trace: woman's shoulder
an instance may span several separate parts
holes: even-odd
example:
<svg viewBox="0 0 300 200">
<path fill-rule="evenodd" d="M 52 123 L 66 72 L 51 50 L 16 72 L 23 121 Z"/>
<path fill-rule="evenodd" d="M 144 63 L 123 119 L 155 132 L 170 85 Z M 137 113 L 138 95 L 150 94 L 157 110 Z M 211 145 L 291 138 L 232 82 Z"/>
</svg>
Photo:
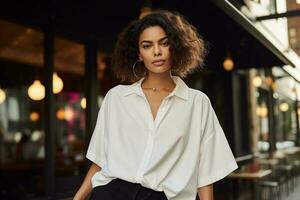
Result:
<svg viewBox="0 0 300 200">
<path fill-rule="evenodd" d="M 107 94 L 112 95 L 116 95 L 123 94 L 124 92 L 132 87 L 132 83 L 131 85 L 119 84 L 113 87 L 108 90 Z"/>
<path fill-rule="evenodd" d="M 210 101 L 209 97 L 202 91 L 197 89 L 191 88 L 187 89 L 189 90 L 189 94 L 192 100 L 200 101 L 202 102 L 209 103 Z"/>
</svg>

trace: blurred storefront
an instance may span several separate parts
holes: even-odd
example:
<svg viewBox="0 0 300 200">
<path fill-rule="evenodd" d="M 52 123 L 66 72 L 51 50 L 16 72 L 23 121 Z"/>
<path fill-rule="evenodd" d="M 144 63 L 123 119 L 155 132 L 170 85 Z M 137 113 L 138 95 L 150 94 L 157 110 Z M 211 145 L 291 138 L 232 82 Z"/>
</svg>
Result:
<svg viewBox="0 0 300 200">
<path fill-rule="evenodd" d="M 85 66 L 91 67 L 91 62 L 97 63 L 95 77 L 97 88 L 92 92 L 96 100 L 93 104 L 94 110 L 98 110 L 105 94 L 115 84 L 109 66 L 110 57 L 102 51 L 95 51 L 94 62 L 88 57 L 89 47 L 77 42 L 59 37 L 53 37 L 53 73 L 51 77 L 53 81 L 51 111 L 54 117 L 49 124 L 49 117 L 45 119 L 47 107 L 45 100 L 46 95 L 45 88 L 47 84 L 45 77 L 46 69 L 45 40 L 46 36 L 43 32 L 33 28 L 5 20 L 0 19 L 0 64 L 1 68 L 0 79 L 0 179 L 0 199 L 28 199 L 45 196 L 46 188 L 50 188 L 47 177 L 51 176 L 49 170 L 54 170 L 55 182 L 55 194 L 68 197 L 81 180 L 87 166 L 85 155 L 88 134 L 86 134 L 86 113 L 87 101 L 86 96 L 87 92 L 85 86 L 90 87 L 84 77 L 86 73 Z M 46 134 L 54 134 L 54 136 L 47 139 Z M 49 125 L 53 127 L 49 133 Z M 49 164 L 49 160 L 53 162 Z"/>
<path fill-rule="evenodd" d="M 228 14 L 233 19 L 247 30 L 258 40 L 276 56 L 283 61 L 283 65 L 277 65 L 261 67 L 254 66 L 248 69 L 244 70 L 239 69 L 233 72 L 233 77 L 235 84 L 240 86 L 236 90 L 238 93 L 241 87 L 246 90 L 247 100 L 245 101 L 247 116 L 244 117 L 248 120 L 249 133 L 251 140 L 251 153 L 264 152 L 273 153 L 276 149 L 281 149 L 299 145 L 299 114 L 300 72 L 299 43 L 300 45 L 298 30 L 300 30 L 299 15 L 291 15 L 291 12 L 296 13 L 295 9 L 300 9 L 300 5 L 293 1 L 277 1 L 273 0 L 259 1 L 252 0 L 238 1 L 233 0 L 231 1 L 214 1 L 218 7 Z M 244 77 L 245 83 L 243 86 L 238 85 L 241 81 L 240 77 Z M 236 101 L 237 105 L 243 101 Z M 236 126 L 236 130 L 240 129 Z"/>
<path fill-rule="evenodd" d="M 234 121 L 235 153 L 241 152 L 240 156 L 236 157 L 240 168 L 227 178 L 234 186 L 237 192 L 233 192 L 234 199 L 252 199 L 287 198 L 292 190 L 296 187 L 295 181 L 299 176 L 299 171 L 300 151 L 299 147 L 300 139 L 300 112 L 299 96 L 300 92 L 300 64 L 299 53 L 300 7 L 299 2 L 290 0 L 285 1 L 269 0 L 248 0 L 242 1 L 231 0 L 227 1 L 213 1 L 217 6 L 245 29 L 281 60 L 284 64 L 275 64 L 272 66 L 253 66 L 248 69 L 239 69 L 233 72 L 233 90 L 235 103 L 234 108 Z M 257 54 L 257 59 L 261 59 L 261 55 Z"/>
</svg>

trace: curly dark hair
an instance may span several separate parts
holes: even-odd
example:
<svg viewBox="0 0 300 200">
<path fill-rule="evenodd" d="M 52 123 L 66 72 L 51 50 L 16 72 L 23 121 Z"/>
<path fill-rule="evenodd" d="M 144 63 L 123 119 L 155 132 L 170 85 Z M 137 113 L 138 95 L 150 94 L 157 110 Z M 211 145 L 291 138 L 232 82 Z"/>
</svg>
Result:
<svg viewBox="0 0 300 200">
<path fill-rule="evenodd" d="M 140 35 L 146 28 L 154 26 L 160 26 L 166 33 L 170 46 L 171 59 L 173 64 L 171 68 L 172 75 L 177 75 L 183 78 L 187 75 L 195 71 L 196 69 L 201 68 L 204 63 L 204 59 L 207 54 L 206 44 L 203 39 L 198 33 L 196 28 L 187 21 L 182 15 L 177 12 L 173 12 L 164 10 L 156 10 L 141 19 L 133 21 L 126 26 L 119 36 L 112 57 L 112 67 L 117 78 L 122 82 L 127 82 L 131 83 L 136 81 L 140 78 L 134 76 L 132 68 L 135 63 L 138 59 L 139 48 L 138 44 Z M 144 77 L 147 72 L 142 62 L 138 62 L 135 69 L 136 74 L 142 74 Z"/>
</svg>

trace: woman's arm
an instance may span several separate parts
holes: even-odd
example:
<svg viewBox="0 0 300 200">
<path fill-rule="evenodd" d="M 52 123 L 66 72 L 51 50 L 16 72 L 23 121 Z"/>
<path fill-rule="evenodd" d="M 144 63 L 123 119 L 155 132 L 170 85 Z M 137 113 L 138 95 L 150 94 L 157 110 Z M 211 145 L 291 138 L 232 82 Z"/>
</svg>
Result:
<svg viewBox="0 0 300 200">
<path fill-rule="evenodd" d="M 197 190 L 200 200 L 211 200 L 215 199 L 213 197 L 213 186 L 211 183 L 210 185 L 204 186 L 197 189 Z"/>
<path fill-rule="evenodd" d="M 92 186 L 91 181 L 92 176 L 97 172 L 101 170 L 101 167 L 93 163 L 89 169 L 85 178 L 82 184 L 77 192 L 74 197 L 73 200 L 82 200 L 86 199 L 89 194 L 92 190 Z"/>
</svg>

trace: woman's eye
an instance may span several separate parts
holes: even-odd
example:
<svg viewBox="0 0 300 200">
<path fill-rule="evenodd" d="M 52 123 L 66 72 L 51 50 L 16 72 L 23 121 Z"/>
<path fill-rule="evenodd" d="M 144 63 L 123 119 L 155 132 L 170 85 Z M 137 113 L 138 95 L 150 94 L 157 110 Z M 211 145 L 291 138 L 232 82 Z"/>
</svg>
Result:
<svg viewBox="0 0 300 200">
<path fill-rule="evenodd" d="M 164 41 L 163 43 L 162 41 L 162 46 L 168 46 L 169 45 L 168 41 Z"/>
<path fill-rule="evenodd" d="M 146 44 L 142 46 L 145 50 L 146 49 L 151 48 L 149 47 L 151 46 Z"/>
</svg>

